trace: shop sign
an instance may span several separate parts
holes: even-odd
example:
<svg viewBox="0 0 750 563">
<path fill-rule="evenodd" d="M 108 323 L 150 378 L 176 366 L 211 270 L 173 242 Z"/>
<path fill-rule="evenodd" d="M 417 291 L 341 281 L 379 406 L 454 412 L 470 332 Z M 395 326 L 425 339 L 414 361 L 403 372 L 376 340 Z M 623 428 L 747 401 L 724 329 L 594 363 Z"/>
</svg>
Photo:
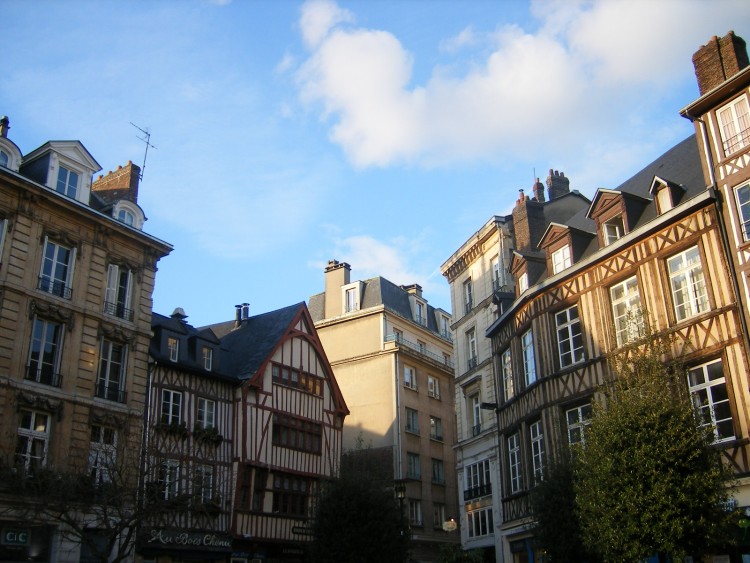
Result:
<svg viewBox="0 0 750 563">
<path fill-rule="evenodd" d="M 0 544 L 14 546 L 25 546 L 29 545 L 30 539 L 30 530 L 22 528 L 2 528 L 0 539 Z"/>
<path fill-rule="evenodd" d="M 209 533 L 194 533 L 171 530 L 157 529 L 152 529 L 147 543 L 154 543 L 162 545 L 182 546 L 186 547 L 219 548 L 231 548 L 232 540 L 228 536 Z"/>
</svg>

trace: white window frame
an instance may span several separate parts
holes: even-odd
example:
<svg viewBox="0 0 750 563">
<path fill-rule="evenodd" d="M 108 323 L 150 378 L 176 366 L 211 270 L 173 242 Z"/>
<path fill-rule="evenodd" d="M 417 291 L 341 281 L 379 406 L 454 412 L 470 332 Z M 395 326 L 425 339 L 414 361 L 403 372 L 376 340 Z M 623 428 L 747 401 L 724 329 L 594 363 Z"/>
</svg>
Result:
<svg viewBox="0 0 750 563">
<path fill-rule="evenodd" d="M 499 255 L 494 257 L 491 261 L 491 266 L 492 280 L 493 290 L 498 290 L 504 285 L 503 272 L 501 268 Z"/>
<path fill-rule="evenodd" d="M 407 407 L 406 408 L 405 412 L 406 416 L 406 420 L 405 431 L 419 435 L 419 413 L 417 410 Z"/>
<path fill-rule="evenodd" d="M 450 328 L 450 318 L 445 315 L 440 315 L 440 324 L 441 336 L 446 339 L 452 340 L 452 336 Z"/>
<path fill-rule="evenodd" d="M 167 425 L 176 424 L 180 424 L 182 420 L 182 406 L 183 392 L 170 389 L 162 389 L 161 397 L 160 416 L 160 422 Z"/>
<path fill-rule="evenodd" d="M 667 259 L 667 267 L 669 274 L 671 293 L 676 320 L 681 321 L 705 312 L 709 309 L 708 291 L 700 253 L 698 246 L 694 246 Z"/>
<path fill-rule="evenodd" d="M 492 490 L 491 477 L 491 468 L 489 459 L 486 459 L 466 466 L 465 471 L 465 479 L 467 494 L 464 499 L 465 501 L 481 496 L 486 496 L 490 494 Z"/>
<path fill-rule="evenodd" d="M 520 440 L 520 433 L 516 433 L 509 436 L 507 440 L 508 452 L 509 484 L 510 494 L 514 494 L 520 492 L 522 487 L 521 480 L 521 463 Z"/>
<path fill-rule="evenodd" d="M 423 326 L 427 326 L 427 322 L 426 307 L 424 303 L 416 299 L 415 304 L 415 322 Z"/>
<path fill-rule="evenodd" d="M 202 348 L 202 358 L 203 368 L 207 371 L 211 371 L 212 367 L 213 359 L 213 349 L 209 346 L 204 345 Z"/>
<path fill-rule="evenodd" d="M 438 417 L 430 414 L 430 440 L 443 441 L 444 439 L 444 435 L 443 433 L 442 420 Z"/>
<path fill-rule="evenodd" d="M 569 267 L 572 265 L 571 256 L 571 250 L 569 245 L 565 245 L 552 253 L 552 257 L 551 257 L 553 269 L 553 274 L 556 274 Z"/>
<path fill-rule="evenodd" d="M 197 408 L 196 425 L 202 429 L 211 429 L 216 428 L 216 421 L 217 405 L 215 400 L 202 397 L 197 397 Z"/>
<path fill-rule="evenodd" d="M 358 310 L 358 304 L 357 302 L 358 292 L 356 287 L 352 287 L 344 289 L 345 301 L 345 313 L 352 312 Z"/>
<path fill-rule="evenodd" d="M 615 242 L 624 236 L 624 223 L 622 214 L 618 214 L 603 223 L 604 245 L 606 246 Z"/>
<path fill-rule="evenodd" d="M 725 157 L 729 156 L 750 145 L 750 106 L 746 95 L 742 95 L 716 111 L 720 132 Z"/>
<path fill-rule="evenodd" d="M 417 384 L 416 369 L 413 367 L 408 365 L 404 365 L 404 386 L 410 389 L 417 390 Z"/>
<path fill-rule="evenodd" d="M 572 446 L 576 444 L 585 443 L 585 435 L 587 427 L 591 424 L 591 420 L 593 413 L 593 409 L 591 404 L 587 403 L 566 410 L 566 420 L 568 436 L 568 443 Z"/>
<path fill-rule="evenodd" d="M 512 363 L 512 357 L 510 349 L 507 349 L 501 353 L 501 367 L 503 382 L 504 400 L 507 401 L 514 397 L 514 387 Z"/>
<path fill-rule="evenodd" d="M 518 278 L 518 285 L 519 295 L 524 293 L 529 287 L 528 276 L 527 272 L 523 272 L 525 273 L 520 274 Z"/>
<path fill-rule="evenodd" d="M 179 358 L 179 338 L 172 336 L 167 336 L 167 345 L 169 360 L 173 362 L 177 362 Z"/>
<path fill-rule="evenodd" d="M 166 501 L 172 500 L 178 497 L 180 493 L 180 463 L 175 460 L 164 460 L 159 467 L 159 479 L 161 498 Z"/>
<path fill-rule="evenodd" d="M 545 457 L 543 429 L 541 420 L 537 420 L 529 425 L 530 440 L 531 446 L 532 470 L 535 483 L 541 482 L 544 477 L 544 461 Z"/>
<path fill-rule="evenodd" d="M 206 464 L 197 464 L 194 468 L 193 490 L 192 492 L 194 501 L 197 500 L 204 504 L 214 500 L 214 466 Z"/>
<path fill-rule="evenodd" d="M 467 511 L 466 515 L 467 519 L 467 534 L 469 538 L 475 538 L 489 535 L 494 533 L 493 514 L 493 510 L 492 506 L 488 506 L 472 510 Z"/>
<path fill-rule="evenodd" d="M 750 240 L 750 183 L 745 183 L 745 184 L 735 187 L 734 192 L 737 203 L 738 213 L 741 224 L 741 228 L 743 241 L 747 241 Z"/>
<path fill-rule="evenodd" d="M 116 264 L 110 264 L 108 268 L 104 307 L 105 313 L 129 321 L 133 321 L 133 312 L 131 308 L 131 304 L 133 283 L 133 275 L 131 270 Z"/>
<path fill-rule="evenodd" d="M 473 327 L 466 332 L 467 352 L 467 366 L 469 370 L 475 368 L 478 363 L 477 348 L 476 331 Z"/>
<path fill-rule="evenodd" d="M 701 422 L 701 426 L 711 429 L 715 443 L 730 441 L 735 439 L 734 426 L 729 395 L 729 390 L 723 370 L 723 362 L 718 359 L 699 365 L 691 367 L 688 371 L 688 382 L 691 400 Z"/>
<path fill-rule="evenodd" d="M 117 438 L 117 429 L 102 425 L 92 425 L 91 430 L 91 436 L 89 454 L 89 473 L 96 484 L 111 483 L 116 462 Z"/>
<path fill-rule="evenodd" d="M 73 199 L 77 199 L 82 177 L 81 173 L 65 165 L 58 165 L 58 173 L 55 185 L 55 191 Z M 71 183 L 71 177 L 74 177 L 75 181 Z"/>
<path fill-rule="evenodd" d="M 558 350 L 558 356 L 561 368 L 572 366 L 585 360 L 582 327 L 578 306 L 575 305 L 555 313 L 555 322 Z"/>
<path fill-rule="evenodd" d="M 25 473 L 32 474 L 36 469 L 46 466 L 50 435 L 52 418 L 49 413 L 31 409 L 20 409 L 20 418 L 17 429 L 17 443 L 15 457 L 16 463 Z"/>
<path fill-rule="evenodd" d="M 464 310 L 465 313 L 469 313 L 473 308 L 473 299 L 474 301 L 472 280 L 470 277 L 469 279 L 465 280 L 463 284 L 463 292 L 465 309 Z"/>
<path fill-rule="evenodd" d="M 524 332 L 521 338 L 523 363 L 526 386 L 530 386 L 537 381 L 537 377 L 534 353 L 534 345 L 532 328 Z"/>
<path fill-rule="evenodd" d="M 126 344 L 102 338 L 100 345 L 100 353 L 99 368 L 97 376 L 97 396 L 101 398 L 118 402 L 124 402 L 124 393 L 127 364 L 128 348 Z M 118 362 L 115 356 L 118 351 L 121 359 Z"/>
<path fill-rule="evenodd" d="M 74 267 L 76 259 L 77 250 L 75 246 L 69 247 L 51 240 L 46 235 L 44 241 L 42 259 L 39 278 L 39 289 L 45 292 L 62 298 L 69 299 L 73 281 Z M 67 251 L 67 258 L 62 254 Z"/>
<path fill-rule="evenodd" d="M 421 500 L 415 499 L 409 499 L 409 513 L 410 525 L 417 527 L 423 526 Z"/>
<path fill-rule="evenodd" d="M 481 402 L 479 393 L 474 393 L 470 398 L 471 405 L 472 411 L 472 419 L 473 423 L 472 428 L 472 435 L 477 435 L 481 432 L 482 424 L 482 419 Z"/>
<path fill-rule="evenodd" d="M 431 375 L 427 375 L 428 387 L 428 396 L 429 396 L 435 399 L 441 399 L 440 392 L 440 383 L 439 379 Z"/>
<path fill-rule="evenodd" d="M 407 477 L 414 479 L 421 479 L 421 466 L 420 455 L 417 453 L 407 452 Z"/>
<path fill-rule="evenodd" d="M 56 386 L 60 386 L 60 368 L 63 349 L 65 324 L 34 316 L 27 365 L 27 379 L 46 384 Z"/>
<path fill-rule="evenodd" d="M 619 347 L 640 338 L 645 335 L 645 328 L 637 276 L 633 276 L 612 286 L 610 292 L 616 340 Z"/>
</svg>

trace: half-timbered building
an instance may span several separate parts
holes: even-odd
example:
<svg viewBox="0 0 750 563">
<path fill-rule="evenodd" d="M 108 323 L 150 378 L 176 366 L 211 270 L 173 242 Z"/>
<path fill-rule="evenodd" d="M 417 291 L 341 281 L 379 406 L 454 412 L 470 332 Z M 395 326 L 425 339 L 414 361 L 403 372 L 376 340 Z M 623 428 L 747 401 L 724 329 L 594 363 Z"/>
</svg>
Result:
<svg viewBox="0 0 750 563">
<path fill-rule="evenodd" d="M 141 170 L 131 163 L 93 181 L 100 166 L 80 141 L 50 141 L 25 155 L 8 137 L 9 119 L 0 118 L 0 460 L 0 560 L 78 562 L 102 556 L 96 550 L 114 540 L 113 556 L 128 557 L 133 543 L 127 540 L 131 525 L 102 516 L 103 487 L 119 486 L 137 492 L 143 415 L 147 394 L 147 352 L 151 331 L 151 302 L 157 262 L 171 251 L 171 246 L 141 230 L 146 217 L 136 201 Z M 60 502 L 63 493 L 77 493 L 62 484 L 74 484 L 90 494 L 78 494 L 76 508 Z M 54 477 L 54 488 L 44 489 L 44 478 Z M 35 490 L 50 492 L 41 501 Z M 136 496 L 123 494 L 119 501 Z"/>
<path fill-rule="evenodd" d="M 502 561 L 520 563 L 537 561 L 527 494 L 544 475 L 547 458 L 561 443 L 574 444 L 583 440 L 596 395 L 608 372 L 607 356 L 643 335 L 643 313 L 647 313 L 650 330 L 673 337 L 672 356 L 683 360 L 689 369 L 684 383 L 706 423 L 713 429 L 715 442 L 738 475 L 737 503 L 742 507 L 750 505 L 748 480 L 749 439 L 747 357 L 741 330 L 742 311 L 733 287 L 731 262 L 723 244 L 718 193 L 704 182 L 697 138 L 690 136 L 614 190 L 599 189 L 587 209 L 562 222 L 546 222 L 537 228 L 540 238 L 531 241 L 536 253 L 517 253 L 511 268 L 518 274 L 529 272 L 528 289 L 518 288 L 516 300 L 486 332 L 491 338 L 499 390 L 497 412 L 501 455 L 502 519 L 498 524 L 503 540 Z"/>
</svg>

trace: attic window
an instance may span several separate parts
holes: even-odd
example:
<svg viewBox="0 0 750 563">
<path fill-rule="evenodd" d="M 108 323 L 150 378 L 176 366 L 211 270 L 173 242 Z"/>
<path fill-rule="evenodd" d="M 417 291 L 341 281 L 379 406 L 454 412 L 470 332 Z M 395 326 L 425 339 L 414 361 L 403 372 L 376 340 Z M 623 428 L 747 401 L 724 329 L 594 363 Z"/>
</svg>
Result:
<svg viewBox="0 0 750 563">
<path fill-rule="evenodd" d="M 56 190 L 58 192 L 72 198 L 76 198 L 79 181 L 79 175 L 75 172 L 68 169 L 63 166 L 59 166 L 58 176 Z"/>
<path fill-rule="evenodd" d="M 729 156 L 750 144 L 750 112 L 748 108 L 748 102 L 747 98 L 743 96 L 717 111 L 721 124 L 721 135 L 723 146 L 725 156 Z"/>
<path fill-rule="evenodd" d="M 619 214 L 603 224 L 604 245 L 609 245 L 620 239 L 624 234 L 624 227 L 622 215 Z"/>
<path fill-rule="evenodd" d="M 672 209 L 673 205 L 671 194 L 671 191 L 668 186 L 662 186 L 657 192 L 656 196 L 657 208 L 657 213 L 662 214 Z"/>
<path fill-rule="evenodd" d="M 528 289 L 528 275 L 525 271 L 524 273 L 520 275 L 518 279 L 518 283 L 519 295 L 521 294 Z"/>
<path fill-rule="evenodd" d="M 9 155 L 5 152 L 1 150 L 0 151 L 0 166 L 4 167 L 8 167 L 9 159 Z"/>
<path fill-rule="evenodd" d="M 556 274 L 567 268 L 571 266 L 571 259 L 570 246 L 566 245 L 552 253 L 552 259 L 553 273 Z"/>
<path fill-rule="evenodd" d="M 134 220 L 134 215 L 129 211 L 125 209 L 121 209 L 118 211 L 117 218 L 118 220 L 130 226 L 133 226 Z"/>
</svg>

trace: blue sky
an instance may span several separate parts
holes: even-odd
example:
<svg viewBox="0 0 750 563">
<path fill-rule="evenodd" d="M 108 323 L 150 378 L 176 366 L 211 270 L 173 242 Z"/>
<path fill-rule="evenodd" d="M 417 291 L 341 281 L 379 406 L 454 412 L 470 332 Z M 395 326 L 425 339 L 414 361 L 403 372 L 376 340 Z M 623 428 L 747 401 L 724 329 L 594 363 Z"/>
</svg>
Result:
<svg viewBox="0 0 750 563">
<path fill-rule="evenodd" d="M 604 0 L 600 1 L 400 0 L 278 1 L 242 0 L 98 1 L 0 0 L 5 51 L 0 89 L 0 113 L 10 116 L 10 137 L 25 154 L 48 140 L 79 139 L 107 172 L 130 160 L 142 165 L 145 147 L 132 123 L 150 131 L 152 145 L 138 199 L 148 218 L 144 230 L 174 245 L 174 252 L 159 263 L 153 309 L 165 315 L 182 306 L 195 326 L 233 318 L 235 304 L 249 302 L 253 315 L 302 301 L 323 290 L 325 263 L 333 258 L 351 263 L 353 280 L 381 275 L 398 284 L 420 283 L 430 304 L 450 310 L 450 295 L 439 266 L 492 215 L 509 213 L 521 188 L 529 192 L 536 174 L 544 180 L 550 168 L 565 172 L 574 188 L 591 198 L 597 187 L 613 188 L 694 130 L 677 112 L 698 97 L 691 55 L 712 37 L 732 30 L 750 41 L 750 3 L 745 0 Z"/>
</svg>

